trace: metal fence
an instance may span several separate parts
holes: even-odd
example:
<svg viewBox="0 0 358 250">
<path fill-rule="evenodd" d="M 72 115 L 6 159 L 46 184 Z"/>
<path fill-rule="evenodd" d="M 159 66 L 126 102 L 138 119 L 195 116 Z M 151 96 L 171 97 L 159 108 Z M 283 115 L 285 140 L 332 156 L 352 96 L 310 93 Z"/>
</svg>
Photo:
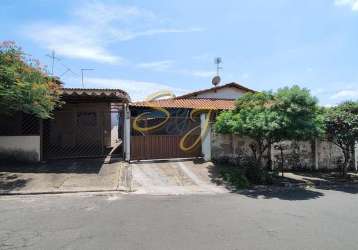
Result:
<svg viewBox="0 0 358 250">
<path fill-rule="evenodd" d="M 32 135 L 39 135 L 40 133 L 40 120 L 34 116 L 29 114 L 19 112 L 11 115 L 1 115 L 0 118 L 0 136 L 11 136 Z"/>
<path fill-rule="evenodd" d="M 100 157 L 105 156 L 111 153 L 122 156 L 122 136 L 123 120 L 119 112 L 115 111 L 111 112 L 107 112 L 92 110 L 88 110 L 84 111 L 55 111 L 54 119 L 46 120 L 43 126 L 44 149 L 45 159 L 52 159 L 75 158 L 86 157 Z"/>
</svg>

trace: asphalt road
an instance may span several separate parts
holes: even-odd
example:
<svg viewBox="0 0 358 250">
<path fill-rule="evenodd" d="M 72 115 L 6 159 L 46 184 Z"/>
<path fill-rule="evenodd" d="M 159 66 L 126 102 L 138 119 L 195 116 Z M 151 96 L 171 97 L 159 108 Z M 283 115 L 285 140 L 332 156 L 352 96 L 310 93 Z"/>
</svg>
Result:
<svg viewBox="0 0 358 250">
<path fill-rule="evenodd" d="M 0 197 L 0 249 L 147 249 L 256 249 L 358 249 L 358 189 L 345 189 L 340 191 L 326 190 L 304 190 L 273 193 L 260 192 L 237 194 L 163 196 L 111 194 L 101 195 L 51 195 L 18 197 Z"/>
</svg>

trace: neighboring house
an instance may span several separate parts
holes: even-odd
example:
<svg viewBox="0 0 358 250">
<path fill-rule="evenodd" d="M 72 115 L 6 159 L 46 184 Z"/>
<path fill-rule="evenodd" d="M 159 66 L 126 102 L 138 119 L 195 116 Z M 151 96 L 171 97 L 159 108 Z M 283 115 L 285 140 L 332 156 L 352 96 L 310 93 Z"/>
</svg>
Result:
<svg viewBox="0 0 358 250">
<path fill-rule="evenodd" d="M 194 157 L 204 156 L 206 159 L 210 159 L 210 132 L 193 150 L 183 151 L 179 145 L 180 141 L 184 135 L 193 130 L 191 136 L 187 137 L 186 144 L 192 144 L 200 135 L 206 116 L 205 112 L 195 119 L 190 119 L 190 112 L 193 110 L 212 111 L 211 121 L 213 121 L 217 113 L 223 110 L 229 110 L 235 108 L 235 100 L 247 92 L 256 92 L 237 83 L 236 82 L 197 91 L 173 98 L 150 101 L 135 102 L 130 104 L 130 114 L 131 118 L 127 117 L 127 124 L 130 124 L 132 129 L 128 132 L 126 144 L 125 143 L 126 160 L 133 160 Z M 157 128 L 146 131 L 136 130 L 133 126 L 134 118 L 144 113 L 146 114 L 136 123 L 141 127 L 150 127 L 160 123 L 167 119 L 166 123 Z M 152 107 L 158 107 L 166 109 L 170 115 L 169 119 L 165 113 Z"/>
<path fill-rule="evenodd" d="M 111 154 L 118 154 L 122 156 L 121 144 L 123 136 L 124 108 L 130 101 L 128 94 L 124 91 L 119 89 L 93 89 L 71 88 L 63 88 L 61 91 L 61 99 L 65 104 L 53 112 L 53 119 L 40 120 L 28 114 L 18 113 L 8 117 L 1 117 L 0 130 L 0 158 L 14 158 L 18 160 L 27 160 L 34 161 L 69 158 L 92 157 L 102 157 Z"/>
</svg>

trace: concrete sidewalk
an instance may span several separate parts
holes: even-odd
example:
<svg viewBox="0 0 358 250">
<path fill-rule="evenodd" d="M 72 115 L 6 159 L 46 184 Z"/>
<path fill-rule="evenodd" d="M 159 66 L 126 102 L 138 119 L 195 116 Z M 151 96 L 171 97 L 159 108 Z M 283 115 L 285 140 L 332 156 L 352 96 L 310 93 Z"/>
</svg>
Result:
<svg viewBox="0 0 358 250">
<path fill-rule="evenodd" d="M 121 176 L 125 171 L 127 164 L 123 162 L 119 162 L 104 164 L 102 160 L 94 159 L 96 160 L 70 160 L 45 164 L 46 165 L 32 165 L 0 166 L 0 194 L 29 194 L 52 193 L 81 192 L 110 191 L 126 191 L 127 187 L 122 183 L 123 177 Z"/>
</svg>

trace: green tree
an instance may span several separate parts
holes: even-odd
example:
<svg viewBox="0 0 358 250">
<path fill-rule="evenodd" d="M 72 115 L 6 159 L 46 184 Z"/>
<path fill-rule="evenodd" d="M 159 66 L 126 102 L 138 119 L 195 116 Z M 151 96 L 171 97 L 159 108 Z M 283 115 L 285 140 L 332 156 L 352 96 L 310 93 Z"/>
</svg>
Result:
<svg viewBox="0 0 358 250">
<path fill-rule="evenodd" d="M 250 137 L 255 143 L 250 144 L 250 148 L 253 154 L 254 159 L 257 165 L 261 168 L 263 154 L 271 144 L 277 141 L 277 134 L 282 122 L 277 112 L 272 109 L 272 105 L 274 101 L 274 96 L 269 92 L 263 92 L 261 93 L 249 93 L 244 95 L 237 100 L 235 110 L 231 111 L 223 112 L 217 117 L 216 126 L 216 130 L 220 133 L 231 133 Z"/>
<path fill-rule="evenodd" d="M 51 115 L 51 111 L 60 103 L 59 98 L 59 91 L 60 85 L 58 80 L 48 76 L 38 61 L 25 56 L 21 49 L 13 42 L 2 42 L 0 45 L 0 113 L 8 115 L 17 112 L 23 112 L 35 115 L 36 117 L 43 118 L 49 118 Z"/>
<path fill-rule="evenodd" d="M 318 106 L 318 100 L 310 94 L 309 90 L 296 85 L 292 87 L 285 87 L 277 90 L 275 94 L 275 101 L 271 108 L 278 113 L 282 122 L 280 127 L 279 136 L 281 139 L 292 140 L 309 140 L 321 136 L 324 132 L 324 124 L 323 109 Z"/>
<path fill-rule="evenodd" d="M 271 155 L 270 150 L 272 144 L 285 140 L 299 140 L 308 139 L 320 135 L 323 130 L 323 119 L 318 106 L 316 98 L 312 97 L 310 93 L 307 89 L 302 89 L 297 86 L 287 87 L 280 89 L 275 93 L 270 92 L 252 93 L 245 94 L 236 101 L 236 107 L 234 111 L 223 112 L 217 117 L 216 126 L 216 130 L 220 133 L 232 133 L 250 137 L 256 142 L 250 146 L 257 164 L 261 165 L 263 154 L 267 150 L 267 155 L 270 165 L 271 161 Z"/>
<path fill-rule="evenodd" d="M 350 101 L 341 104 L 336 107 L 330 108 L 327 111 L 325 117 L 326 133 L 327 139 L 336 145 L 342 150 L 344 157 L 344 161 L 341 170 L 342 175 L 345 175 L 347 169 L 350 163 L 355 143 L 358 139 L 358 101 L 354 102 Z"/>
</svg>

